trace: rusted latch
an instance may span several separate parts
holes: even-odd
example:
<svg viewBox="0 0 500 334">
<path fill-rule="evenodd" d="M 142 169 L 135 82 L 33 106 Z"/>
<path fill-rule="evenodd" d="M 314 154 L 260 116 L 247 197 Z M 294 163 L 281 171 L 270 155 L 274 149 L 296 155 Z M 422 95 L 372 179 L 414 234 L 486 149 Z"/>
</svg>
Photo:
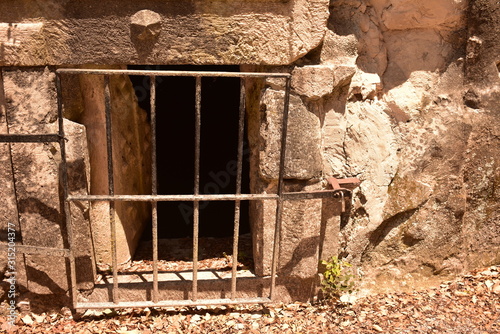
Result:
<svg viewBox="0 0 500 334">
<path fill-rule="evenodd" d="M 328 183 L 332 186 L 333 190 L 348 190 L 349 192 L 360 185 L 361 181 L 357 178 L 348 178 L 338 179 L 334 177 L 332 177 L 327 179 Z M 345 196 L 344 191 L 339 191 L 340 196 L 341 200 L 341 212 L 344 213 L 346 209 L 345 200 Z"/>
<path fill-rule="evenodd" d="M 347 189 L 352 190 L 360 185 L 361 181 L 357 178 L 346 178 L 338 179 L 334 177 L 332 177 L 327 179 L 328 183 L 331 184 L 334 190 L 341 189 Z"/>
</svg>

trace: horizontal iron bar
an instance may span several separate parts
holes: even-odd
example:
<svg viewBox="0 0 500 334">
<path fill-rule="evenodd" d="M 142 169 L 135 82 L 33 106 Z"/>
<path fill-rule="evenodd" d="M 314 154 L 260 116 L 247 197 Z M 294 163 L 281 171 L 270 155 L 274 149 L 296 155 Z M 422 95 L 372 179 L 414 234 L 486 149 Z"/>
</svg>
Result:
<svg viewBox="0 0 500 334">
<path fill-rule="evenodd" d="M 68 196 L 68 200 L 73 201 L 143 201 L 147 202 L 156 201 L 223 201 L 248 200 L 274 200 L 278 199 L 278 195 L 274 194 L 242 194 L 238 195 L 234 194 L 219 194 L 215 195 L 116 195 L 112 196 L 108 195 L 80 195 Z M 342 192 L 349 194 L 352 192 L 348 189 L 340 188 L 341 189 L 329 190 L 324 190 L 297 192 L 287 192 L 283 194 L 283 200 L 290 200 L 313 199 L 320 198 L 328 198 L 332 197 L 336 194 Z"/>
<path fill-rule="evenodd" d="M 35 142 L 59 142 L 61 137 L 57 134 L 0 134 L 0 142 L 15 142 L 19 143 L 26 142 L 24 143 Z"/>
<path fill-rule="evenodd" d="M 243 194 L 239 195 L 231 194 L 221 194 L 213 195 L 207 194 L 209 195 L 116 195 L 112 196 L 108 195 L 80 195 L 68 196 L 68 200 L 73 201 L 116 201 L 194 201 L 221 201 L 228 200 L 226 201 L 243 200 L 270 200 L 279 198 L 276 194 Z"/>
<path fill-rule="evenodd" d="M 188 300 L 166 300 L 155 303 L 151 301 L 141 301 L 133 302 L 135 301 L 113 303 L 111 302 L 102 302 L 90 303 L 92 302 L 78 303 L 75 305 L 75 309 L 96 309 L 129 308 L 174 307 L 210 305 L 210 306 L 217 305 L 251 304 L 259 304 L 270 303 L 273 301 L 268 298 L 239 298 L 237 299 L 201 299 L 196 301 Z"/>
<path fill-rule="evenodd" d="M 28 254 L 33 255 L 45 255 L 52 256 L 69 257 L 69 249 L 64 249 L 48 247 L 33 246 L 25 245 L 20 245 L 16 244 L 14 247 L 16 253 Z M 7 249 L 9 248 L 8 244 L 4 243 L 0 243 L 0 249 Z"/>
<path fill-rule="evenodd" d="M 322 190 L 302 192 L 289 192 L 283 193 L 283 200 L 295 200 L 312 199 L 331 198 L 338 194 L 342 192 L 349 194 L 352 192 L 348 189 L 341 188 L 333 190 Z"/>
<path fill-rule="evenodd" d="M 244 77 L 279 77 L 283 78 L 290 77 L 290 74 L 286 73 L 261 73 L 239 72 L 196 71 L 172 71 L 150 70 L 133 70 L 107 69 L 109 70 L 101 69 L 59 69 L 55 72 L 62 74 L 83 74 L 106 75 L 118 75 L 122 74 L 126 75 L 157 76 L 181 76 L 204 77 L 235 77 L 239 78 Z"/>
</svg>

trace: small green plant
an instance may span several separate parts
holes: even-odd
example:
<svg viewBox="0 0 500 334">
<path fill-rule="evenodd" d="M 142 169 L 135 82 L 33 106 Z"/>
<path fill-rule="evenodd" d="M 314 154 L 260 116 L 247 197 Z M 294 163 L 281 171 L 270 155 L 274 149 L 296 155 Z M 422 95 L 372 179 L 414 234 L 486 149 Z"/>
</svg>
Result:
<svg viewBox="0 0 500 334">
<path fill-rule="evenodd" d="M 323 279 L 321 283 L 323 292 L 326 298 L 339 299 L 344 293 L 351 293 L 355 291 L 355 275 L 353 275 L 351 269 L 352 265 L 346 261 L 335 256 L 331 256 L 328 260 L 320 260 L 320 264 L 324 266 Z"/>
</svg>

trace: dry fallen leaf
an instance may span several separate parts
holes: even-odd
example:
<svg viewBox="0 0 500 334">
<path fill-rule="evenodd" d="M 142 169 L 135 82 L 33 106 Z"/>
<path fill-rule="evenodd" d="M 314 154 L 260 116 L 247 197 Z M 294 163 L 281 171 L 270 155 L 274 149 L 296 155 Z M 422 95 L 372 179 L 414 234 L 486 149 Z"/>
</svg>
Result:
<svg viewBox="0 0 500 334">
<path fill-rule="evenodd" d="M 25 316 L 21 318 L 22 322 L 25 324 L 29 325 L 33 324 L 33 320 L 30 315 L 25 315 Z"/>
</svg>

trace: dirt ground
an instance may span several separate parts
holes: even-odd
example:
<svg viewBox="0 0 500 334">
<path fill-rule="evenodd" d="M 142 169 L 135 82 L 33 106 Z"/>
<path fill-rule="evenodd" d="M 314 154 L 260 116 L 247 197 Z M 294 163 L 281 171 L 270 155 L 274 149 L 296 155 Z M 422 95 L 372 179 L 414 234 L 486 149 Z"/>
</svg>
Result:
<svg viewBox="0 0 500 334">
<path fill-rule="evenodd" d="M 430 289 L 408 293 L 379 294 L 357 299 L 351 304 L 328 302 L 306 303 L 221 307 L 203 307 L 172 309 L 116 310 L 93 311 L 89 310 L 82 314 L 72 314 L 68 309 L 40 314 L 24 311 L 19 314 L 16 328 L 9 327 L 6 318 L 6 302 L 2 303 L 0 314 L 0 332 L 25 333 L 159 333 L 411 333 L 500 333 L 500 266 L 493 266 L 458 277 L 453 281 L 443 282 L 440 286 Z"/>
</svg>

